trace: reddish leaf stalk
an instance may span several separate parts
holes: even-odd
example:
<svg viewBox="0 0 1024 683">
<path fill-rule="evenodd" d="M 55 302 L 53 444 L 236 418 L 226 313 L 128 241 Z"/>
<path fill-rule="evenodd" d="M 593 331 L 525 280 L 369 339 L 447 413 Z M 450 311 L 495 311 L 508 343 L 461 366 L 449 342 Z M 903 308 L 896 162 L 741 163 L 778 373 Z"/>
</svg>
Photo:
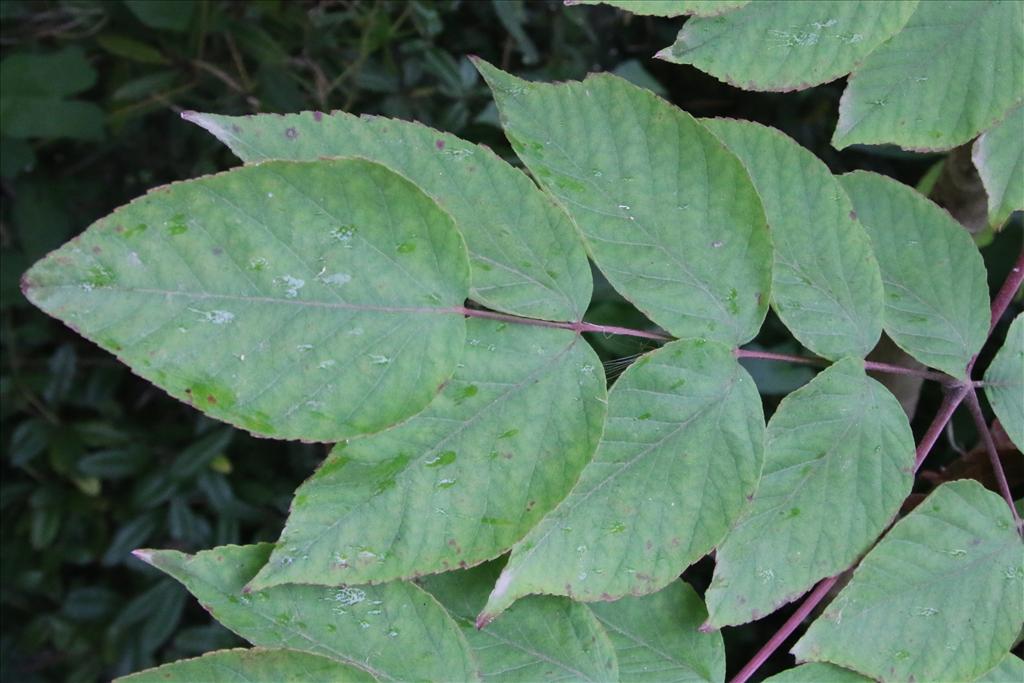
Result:
<svg viewBox="0 0 1024 683">
<path fill-rule="evenodd" d="M 991 333 L 1021 286 L 1024 281 L 1024 245 L 1022 245 L 1021 252 L 1002 286 L 993 300 L 991 308 L 991 318 L 989 334 Z"/>
<path fill-rule="evenodd" d="M 988 455 L 1000 490 L 1010 509 L 1018 532 L 1024 534 L 1024 526 L 1014 504 L 1013 498 L 994 441 L 983 414 L 976 392 L 972 389 L 967 394 L 967 405 Z"/>
</svg>

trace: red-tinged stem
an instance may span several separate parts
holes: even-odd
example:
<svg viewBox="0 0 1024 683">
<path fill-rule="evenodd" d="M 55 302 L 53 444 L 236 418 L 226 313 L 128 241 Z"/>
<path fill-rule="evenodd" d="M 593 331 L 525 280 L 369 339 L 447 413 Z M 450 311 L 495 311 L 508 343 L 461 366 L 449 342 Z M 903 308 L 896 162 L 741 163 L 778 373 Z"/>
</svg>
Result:
<svg viewBox="0 0 1024 683">
<path fill-rule="evenodd" d="M 579 321 L 580 322 L 556 322 L 523 317 L 486 310 L 463 307 L 459 307 L 453 311 L 469 317 L 475 317 L 521 324 L 570 330 L 578 333 L 587 332 L 630 336 L 662 341 L 671 341 L 671 337 L 658 333 L 617 326 L 601 325 Z"/>
<path fill-rule="evenodd" d="M 821 581 L 805 599 L 799 607 L 731 681 L 731 683 L 745 683 L 782 644 L 807 617 L 826 596 L 838 579 L 838 575 Z"/>
<path fill-rule="evenodd" d="M 866 370 L 892 374 L 910 375 L 945 383 L 950 382 L 951 378 L 943 373 L 904 367 L 873 361 L 864 361 L 864 366 Z M 745 349 L 739 349 L 735 352 L 737 357 L 788 362 L 807 365 L 826 366 L 830 362 L 824 359 Z"/>
<path fill-rule="evenodd" d="M 991 312 L 990 334 L 1016 294 L 1024 279 L 1024 244 L 1014 265 L 992 303 Z"/>
<path fill-rule="evenodd" d="M 928 429 L 917 446 L 914 470 L 915 475 L 934 445 L 941 435 L 956 409 L 971 390 L 971 385 L 966 383 L 957 385 L 946 393 L 936 415 Z"/>
<path fill-rule="evenodd" d="M 1001 493 L 1009 506 L 1018 532 L 1024 534 L 1024 526 L 1017 512 L 1005 473 L 1002 466 L 994 441 L 983 414 L 976 392 L 972 388 L 967 395 L 967 403 L 970 412 L 988 455 Z"/>
</svg>

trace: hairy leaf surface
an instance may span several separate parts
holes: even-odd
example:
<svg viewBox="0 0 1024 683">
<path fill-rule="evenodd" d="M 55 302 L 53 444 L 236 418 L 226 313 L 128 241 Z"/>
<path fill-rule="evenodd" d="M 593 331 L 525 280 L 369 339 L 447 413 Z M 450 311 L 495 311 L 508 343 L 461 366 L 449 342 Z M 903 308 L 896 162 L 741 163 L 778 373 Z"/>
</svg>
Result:
<svg viewBox="0 0 1024 683">
<path fill-rule="evenodd" d="M 915 510 L 894 526 L 861 563 L 850 582 L 791 650 L 799 659 L 831 662 L 881 681 L 973 680 L 999 663 L 1018 634 L 1024 613 L 1024 548 L 1004 500 L 971 479 L 942 484 Z"/>
<path fill-rule="evenodd" d="M 772 305 L 783 322 L 808 349 L 831 360 L 847 355 L 866 356 L 880 338 L 884 303 L 880 271 L 867 234 L 854 217 L 852 203 L 826 165 L 795 141 L 774 129 L 748 122 L 722 119 L 707 119 L 700 121 L 739 157 L 746 167 L 761 198 L 772 233 L 774 260 L 772 275 Z"/>
<path fill-rule="evenodd" d="M 1024 210 L 1024 131 L 1024 106 L 1018 106 L 1001 122 L 981 135 L 973 144 L 972 159 L 982 180 L 987 196 L 989 221 L 997 230 L 1007 221 L 1013 211 Z"/>
<path fill-rule="evenodd" d="M 792 668 L 765 679 L 765 683 L 871 683 L 872 679 L 863 676 L 847 669 L 824 663 L 812 662 Z"/>
<path fill-rule="evenodd" d="M 269 543 L 246 546 L 222 546 L 191 556 L 172 550 L 137 551 L 136 555 L 180 581 L 219 622 L 256 646 L 294 649 L 321 655 L 365 669 L 379 680 L 479 680 L 469 647 L 457 626 L 435 599 L 412 583 L 398 582 L 375 586 L 329 588 L 304 585 L 289 585 L 246 593 L 245 585 L 267 561 L 272 547 Z"/>
<path fill-rule="evenodd" d="M 837 79 L 850 72 L 876 48 L 901 30 L 916 9 L 916 0 L 885 1 L 873 0 L 818 0 L 806 2 L 794 2 L 787 0 L 760 0 L 720 17 L 687 21 L 672 46 L 658 53 L 659 58 L 679 64 L 691 64 L 730 84 L 750 90 L 789 90 L 802 89 Z"/>
<path fill-rule="evenodd" d="M 762 465 L 764 426 L 761 403 L 752 379 L 734 358 L 730 349 L 716 342 L 675 341 L 641 358 L 620 377 L 610 392 L 606 429 L 592 462 L 587 465 L 570 495 L 516 546 L 485 607 L 484 620 L 496 615 L 519 597 L 535 593 L 566 595 L 585 601 L 608 600 L 629 594 L 640 595 L 659 590 L 720 541 L 753 492 Z"/>
<path fill-rule="evenodd" d="M 708 614 L 697 593 L 682 580 L 674 581 L 656 593 L 647 596 L 623 598 L 614 602 L 596 602 L 590 607 L 608 633 L 617 653 L 621 683 L 636 683 L 697 682 L 720 683 L 725 678 L 725 655 L 721 633 L 703 633 L 698 630 Z M 518 603 L 509 610 L 513 611 L 522 603 Z"/>
<path fill-rule="evenodd" d="M 613 286 L 653 320 L 679 338 L 708 338 L 730 344 L 744 343 L 755 335 L 766 313 L 770 291 L 771 243 L 759 199 L 740 161 L 692 117 L 653 94 L 609 74 L 592 75 L 582 82 L 547 84 L 526 82 L 478 60 L 476 64 L 492 88 L 509 141 L 540 183 L 556 197 L 579 226 L 594 260 Z"/>
<path fill-rule="evenodd" d="M 475 629 L 475 616 L 485 602 L 489 591 L 499 572 L 499 565 L 492 563 L 468 571 L 444 573 L 425 578 L 423 586 L 441 602 L 461 627 L 476 656 L 483 680 L 526 683 L 566 681 L 620 681 L 613 642 L 586 605 L 563 598 L 546 596 L 532 596 L 516 603 L 502 618 L 480 630 Z"/>
<path fill-rule="evenodd" d="M 712 625 L 719 627 L 759 619 L 805 592 L 821 579 L 842 572 L 874 541 L 894 516 L 911 489 L 915 447 L 907 417 L 898 401 L 880 384 L 866 375 L 859 360 L 844 359 L 815 376 L 807 385 L 786 397 L 768 422 L 764 471 L 752 504 L 718 548 L 714 578 L 706 595 Z"/>
<path fill-rule="evenodd" d="M 1003 346 L 997 353 L 985 374 L 985 392 L 992 407 L 1008 436 L 1018 448 L 1024 450 L 1024 313 L 1016 317 L 1009 329 Z"/>
<path fill-rule="evenodd" d="M 591 271 L 581 241 L 567 216 L 519 170 L 514 168 L 486 148 L 416 123 L 377 117 L 358 117 L 342 112 L 306 112 L 284 115 L 270 114 L 236 117 L 188 112 L 184 117 L 206 129 L 227 145 L 248 164 L 269 159 L 316 160 L 326 156 L 359 156 L 381 163 L 411 180 L 451 215 L 465 239 L 470 254 L 472 298 L 492 308 L 519 315 L 554 320 L 580 320 L 589 303 L 592 289 Z"/>
<path fill-rule="evenodd" d="M 565 0 L 565 4 L 570 5 L 578 4 L 583 5 L 607 4 L 635 14 L 668 17 L 673 17 L 685 15 L 706 16 L 715 16 L 735 10 L 748 4 L 751 0 Z"/>
<path fill-rule="evenodd" d="M 852 200 L 859 220 L 870 236 L 881 269 L 885 296 L 884 328 L 894 342 L 918 360 L 961 379 L 966 377 L 966 366 L 985 341 L 989 326 L 987 277 L 983 261 L 968 233 L 946 212 L 907 186 L 877 174 L 858 171 L 840 177 L 840 181 Z"/>
<path fill-rule="evenodd" d="M 373 683 L 376 679 L 364 670 L 324 657 L 294 650 L 253 648 L 215 651 L 196 658 L 182 660 L 117 679 L 118 683 L 187 683 L 223 681 L 234 681 L 252 683 Z"/>
<path fill-rule="evenodd" d="M 998 121 L 1024 96 L 1024 3 L 993 0 L 921 1 L 901 32 L 874 51 L 854 73 L 841 99 L 838 122 L 832 142 L 839 149 L 858 143 L 874 144 L 891 143 L 910 149 L 947 149 L 966 142 Z"/>
<path fill-rule="evenodd" d="M 377 582 L 442 571 L 496 557 L 514 544 L 568 493 L 596 448 L 607 408 L 601 361 L 581 337 L 569 331 L 472 319 L 467 321 L 467 344 L 453 378 L 428 408 L 405 423 L 385 432 L 338 445 L 314 476 L 297 490 L 289 520 L 270 562 L 252 584 L 258 587 L 291 582 L 324 584 Z"/>
<path fill-rule="evenodd" d="M 381 166 L 360 159 L 309 163 L 275 162 L 166 186 L 122 207 L 35 265 L 22 281 L 28 299 L 120 358 L 141 376 L 206 413 L 259 434 L 281 438 L 330 441 L 387 427 L 423 409 L 453 371 L 464 340 L 465 322 L 459 311 L 469 291 L 466 250 L 449 217 L 415 186 Z"/>
</svg>

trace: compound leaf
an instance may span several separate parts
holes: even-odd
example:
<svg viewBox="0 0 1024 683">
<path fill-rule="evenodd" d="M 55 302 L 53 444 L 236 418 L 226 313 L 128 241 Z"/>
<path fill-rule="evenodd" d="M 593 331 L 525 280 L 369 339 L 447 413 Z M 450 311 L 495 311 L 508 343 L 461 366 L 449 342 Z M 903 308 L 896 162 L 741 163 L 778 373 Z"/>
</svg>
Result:
<svg viewBox="0 0 1024 683">
<path fill-rule="evenodd" d="M 761 403 L 752 379 L 735 360 L 731 350 L 718 342 L 674 341 L 640 359 L 622 374 L 609 393 L 608 419 L 598 450 L 567 498 L 516 545 L 480 619 L 486 622 L 519 597 L 536 593 L 566 595 L 584 601 L 606 600 L 658 591 L 719 542 L 753 493 L 762 465 L 764 426 Z"/>
<path fill-rule="evenodd" d="M 1019 632 L 1024 614 L 1024 548 L 1005 501 L 973 480 L 961 480 L 941 485 L 917 508 L 897 524 L 863 560 L 849 583 L 791 650 L 799 659 L 830 662 L 882 681 L 972 680 L 1000 663 Z"/>
<path fill-rule="evenodd" d="M 780 91 L 802 89 L 834 80 L 847 74 L 879 46 L 901 30 L 916 9 L 917 1 L 842 0 L 803 2 L 784 0 L 760 0 L 720 17 L 690 20 L 683 27 L 672 46 L 658 53 L 659 58 L 679 64 L 691 64 L 730 84 L 750 90 Z"/>
<path fill-rule="evenodd" d="M 605 4 L 616 7 L 634 14 L 654 16 L 673 17 L 686 15 L 703 16 L 715 16 L 738 9 L 748 4 L 751 0 L 565 0 L 565 5 L 588 5 Z"/>
<path fill-rule="evenodd" d="M 920 2 L 901 32 L 872 53 L 853 74 L 840 101 L 839 118 L 832 142 L 839 149 L 858 143 L 874 144 L 891 143 L 909 149 L 947 149 L 966 142 L 1004 117 L 1010 109 L 1024 97 L 1024 3 L 987 0 L 946 2 Z"/>
<path fill-rule="evenodd" d="M 772 305 L 783 322 L 805 346 L 819 355 L 833 359 L 848 355 L 864 357 L 876 345 L 881 333 L 884 301 L 880 271 L 867 234 L 854 218 L 852 203 L 828 168 L 814 155 L 777 130 L 749 122 L 721 119 L 701 120 L 744 163 L 761 198 L 771 230 L 775 255 L 772 276 Z"/>
<path fill-rule="evenodd" d="M 364 670 L 324 657 L 294 650 L 253 648 L 215 651 L 195 658 L 178 661 L 117 679 L 115 683 L 193 683 L 199 681 L 242 681 L 254 683 L 373 683 L 376 679 Z"/>
<path fill-rule="evenodd" d="M 817 375 L 810 383 L 783 399 L 767 426 L 764 472 L 751 505 L 717 550 L 715 575 L 706 596 L 713 626 L 741 624 L 768 614 L 811 588 L 818 580 L 839 573 L 854 562 L 891 521 L 911 489 L 915 447 L 908 420 L 899 402 L 880 384 L 866 375 L 859 360 L 845 358 Z"/>
<path fill-rule="evenodd" d="M 330 588 L 304 585 L 288 585 L 247 593 L 245 585 L 267 561 L 272 547 L 269 543 L 246 546 L 225 546 L 191 555 L 169 550 L 138 550 L 135 555 L 180 581 L 219 622 L 256 646 L 295 649 L 347 663 L 368 671 L 379 680 L 478 680 L 476 667 L 464 637 L 444 609 L 427 593 L 411 583 L 397 582 L 376 586 Z"/>
<path fill-rule="evenodd" d="M 423 580 L 424 588 L 433 594 L 462 628 L 480 666 L 482 678 L 486 681 L 533 683 L 540 681 L 619 681 L 615 651 L 608 635 L 586 605 L 560 597 L 532 596 L 518 602 L 500 619 L 479 630 L 474 625 L 475 616 L 486 600 L 488 592 L 499 572 L 499 565 L 491 563 L 471 570 L 434 575 Z"/>
<path fill-rule="evenodd" d="M 251 585 L 258 587 L 293 582 L 329 585 L 376 582 L 437 572 L 496 557 L 514 544 L 568 493 L 597 446 L 607 408 L 601 362 L 582 338 L 570 331 L 473 319 L 467 321 L 468 342 L 454 376 L 428 408 L 405 423 L 387 431 L 339 445 L 312 478 L 298 489 L 286 527 L 271 560 Z"/>
<path fill-rule="evenodd" d="M 280 438 L 330 441 L 383 429 L 423 409 L 452 372 L 463 344 L 466 322 L 460 310 L 469 291 L 466 249 L 450 218 L 412 184 L 380 165 L 360 160 L 307 162 L 271 162 L 163 187 L 119 209 L 35 265 L 22 280 L 25 294 L 34 304 L 118 356 L 138 374 L 212 416 L 261 434 Z"/>
<path fill-rule="evenodd" d="M 1015 319 L 1008 330 L 1005 342 L 994 358 L 985 374 L 985 392 L 992 407 L 1007 434 L 1017 447 L 1024 450 L 1024 314 L 1020 314 Z"/>
<path fill-rule="evenodd" d="M 977 168 L 987 195 L 989 222 L 997 229 L 1001 228 L 1014 210 L 1024 210 L 1024 124 L 1024 106 L 1018 106 L 1001 122 L 981 135 L 973 144 L 972 159 Z"/>
<path fill-rule="evenodd" d="M 705 682 L 712 683 L 724 681 L 725 673 L 724 646 L 720 632 L 703 633 L 698 630 L 707 616 L 707 610 L 697 594 L 689 585 L 680 580 L 674 581 L 657 593 L 639 597 L 626 597 L 614 602 L 599 602 L 591 605 L 591 609 L 609 634 L 618 656 L 620 681 L 624 683 Z M 509 612 L 518 608 L 519 602 Z"/>
<path fill-rule="evenodd" d="M 471 297 L 492 308 L 519 315 L 554 320 L 580 320 L 589 303 L 592 289 L 591 272 L 583 245 L 567 216 L 519 170 L 514 168 L 486 148 L 416 123 L 377 117 L 358 117 L 345 113 L 305 112 L 285 115 L 269 114 L 236 117 L 188 112 L 183 117 L 211 132 L 247 164 L 271 159 L 314 160 L 327 156 L 359 156 L 381 163 L 411 180 L 451 215 L 465 239 L 471 258 Z"/>
<path fill-rule="evenodd" d="M 592 257 L 612 285 L 651 319 L 679 338 L 708 338 L 730 344 L 742 343 L 754 337 L 766 313 L 771 278 L 771 244 L 760 201 L 741 162 L 691 116 L 643 89 L 609 74 L 592 75 L 582 82 L 543 84 L 523 81 L 478 59 L 476 65 L 492 88 L 510 143 L 538 180 L 564 206 L 582 232 Z"/>
<path fill-rule="evenodd" d="M 878 174 L 858 171 L 840 177 L 840 181 L 852 200 L 859 220 L 868 232 L 881 270 L 885 295 L 884 329 L 896 344 L 919 361 L 962 379 L 966 377 L 966 366 L 985 341 L 989 326 L 987 278 L 984 263 L 970 235 L 946 212 L 909 187 Z"/>
</svg>

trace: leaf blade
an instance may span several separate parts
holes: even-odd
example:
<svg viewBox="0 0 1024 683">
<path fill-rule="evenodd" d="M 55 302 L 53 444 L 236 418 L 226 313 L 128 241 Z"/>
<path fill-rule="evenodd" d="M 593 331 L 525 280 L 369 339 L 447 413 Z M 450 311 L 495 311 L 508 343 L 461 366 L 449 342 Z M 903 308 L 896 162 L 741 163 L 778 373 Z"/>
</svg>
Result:
<svg viewBox="0 0 1024 683">
<path fill-rule="evenodd" d="M 984 376 L 986 384 L 984 390 L 992 408 L 1010 439 L 1019 448 L 1024 448 L 1024 314 L 1019 314 L 1010 325 L 1004 344 L 993 359 Z"/>
<path fill-rule="evenodd" d="M 187 683 L 191 681 L 213 681 L 234 679 L 262 683 L 371 683 L 377 679 L 365 671 L 324 657 L 294 650 L 280 649 L 253 648 L 224 650 L 207 653 L 199 657 L 177 661 L 116 679 L 119 683 L 161 683 L 165 681 Z"/>
<path fill-rule="evenodd" d="M 1018 633 L 1024 608 L 1024 549 L 1004 500 L 972 480 L 962 480 L 941 485 L 917 508 L 898 523 L 862 561 L 850 582 L 791 650 L 799 659 L 829 662 L 854 670 L 878 680 L 971 680 L 999 664 Z M 877 642 L 878 633 L 886 633 L 884 645 Z"/>
<path fill-rule="evenodd" d="M 614 287 L 657 323 L 679 338 L 705 338 L 736 345 L 754 337 L 765 315 L 770 284 L 771 244 L 759 199 L 742 165 L 723 145 L 689 115 L 644 90 L 609 74 L 592 75 L 585 81 L 553 85 L 523 81 L 477 59 L 476 64 L 493 91 L 508 139 L 539 182 L 559 201 L 579 227 L 592 257 Z"/>
<path fill-rule="evenodd" d="M 467 292 L 468 269 L 463 243 L 448 217 L 414 186 L 379 165 L 355 160 L 304 163 L 274 162 L 160 188 L 100 220 L 79 237 L 36 264 L 22 280 L 29 300 L 124 360 L 136 373 L 214 417 L 269 437 L 329 441 L 385 428 L 424 408 L 453 369 L 465 326 L 461 307 Z"/>
<path fill-rule="evenodd" d="M 1024 210 L 1024 142 L 1020 133 L 1024 126 L 1024 106 L 1019 106 L 1007 115 L 1005 119 L 985 132 L 973 143 L 972 160 L 978 171 L 987 195 L 989 223 L 997 229 L 1004 225 L 1013 211 Z"/>
</svg>

